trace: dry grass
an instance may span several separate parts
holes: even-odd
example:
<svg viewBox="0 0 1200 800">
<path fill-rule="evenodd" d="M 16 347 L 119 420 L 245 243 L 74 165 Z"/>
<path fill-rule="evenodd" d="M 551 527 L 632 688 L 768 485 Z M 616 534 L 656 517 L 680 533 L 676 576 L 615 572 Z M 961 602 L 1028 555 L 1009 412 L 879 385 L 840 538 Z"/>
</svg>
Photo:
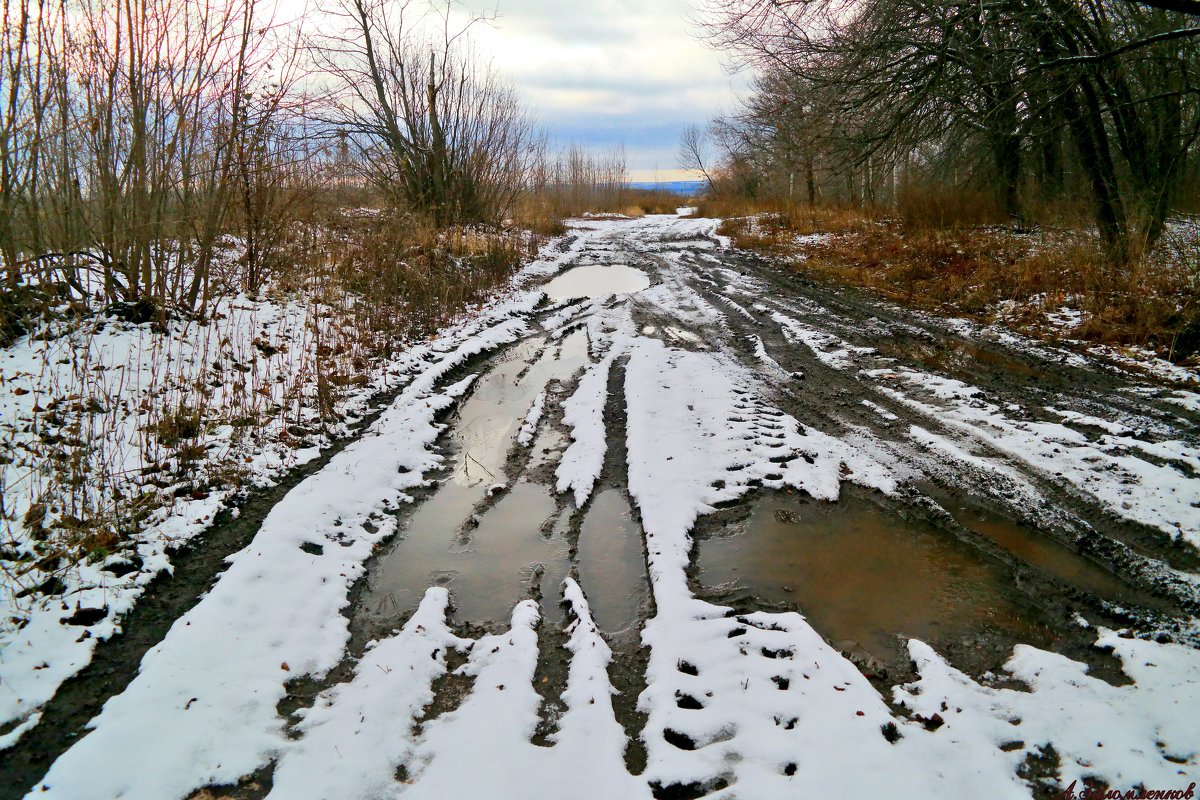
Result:
<svg viewBox="0 0 1200 800">
<path fill-rule="evenodd" d="M 34 384 L 38 401 L 30 418 L 0 424 L 0 458 L 13 469 L 0 470 L 0 491 L 8 502 L 27 497 L 29 511 L 19 523 L 36 539 L 36 558 L 13 551 L 7 529 L 16 519 L 0 520 L 0 585 L 33 593 L 49 573 L 59 579 L 83 559 L 101 559 L 126 547 L 151 514 L 184 496 L 203 500 L 211 490 L 241 486 L 246 468 L 242 457 L 276 441 L 306 448 L 327 430 L 338 431 L 338 401 L 365 385 L 372 370 L 407 343 L 423 338 L 497 291 L 536 249 L 539 239 L 526 233 L 470 228 L 439 230 L 417 218 L 366 212 L 336 211 L 290 228 L 266 283 L 271 300 L 303 307 L 303 323 L 282 341 L 256 337 L 254 320 L 238 343 L 204 334 L 195 360 L 179 357 L 181 333 L 147 337 L 147 371 L 139 371 L 147 386 L 135 390 L 107 377 L 90 342 L 107 324 L 101 319 L 52 320 L 55 332 L 33 337 L 47 353 L 66 334 L 79 342 L 66 369 L 46 355 Z M 9 303 L 5 331 L 36 330 L 49 324 L 44 314 Z M 213 277 L 227 291 L 236 290 L 239 266 L 234 258 Z M 226 444 L 211 450 L 205 436 L 224 424 L 235 430 Z M 228 318 L 228 305 L 211 317 L 180 324 L 203 326 Z M 221 402 L 209 402 L 220 386 Z"/>
<path fill-rule="evenodd" d="M 621 211 L 627 216 L 643 216 L 649 214 L 674 214 L 678 208 L 684 204 L 684 198 L 676 194 L 663 190 L 635 189 L 627 189 L 622 192 L 625 207 Z"/>
<path fill-rule="evenodd" d="M 550 237 L 562 235 L 567 229 L 563 222 L 564 215 L 555 198 L 544 194 L 526 194 L 519 199 L 513 211 L 513 222 L 516 227 L 528 230 L 539 236 Z"/>
<path fill-rule="evenodd" d="M 899 193 L 897 208 L 901 221 L 908 230 L 959 228 L 1006 223 L 1007 219 L 1002 209 L 991 195 L 970 189 L 962 188 L 930 187 L 913 185 L 903 188 Z"/>
<path fill-rule="evenodd" d="M 482 300 L 497 286 L 511 278 L 525 258 L 536 254 L 540 237 L 522 232 L 473 227 L 439 228 L 424 219 L 399 212 L 386 212 L 377 214 L 338 214 L 311 229 L 310 235 L 294 238 L 288 274 L 276 276 L 276 288 L 284 294 L 311 294 L 316 289 L 315 300 L 331 309 L 343 309 L 349 315 L 345 321 L 363 341 L 364 357 L 383 355 L 400 340 L 425 337 L 469 306 Z"/>
<path fill-rule="evenodd" d="M 753 206 L 725 201 L 703 204 L 702 215 L 742 214 L 722 221 L 721 232 L 732 237 L 735 245 L 785 259 L 807 274 L 841 283 L 867 287 L 903 304 L 943 313 L 969 316 L 987 322 L 999 319 L 1035 335 L 1054 337 L 1064 334 L 1047 323 L 1045 313 L 1067 306 L 1083 312 L 1083 323 L 1066 335 L 1093 342 L 1148 347 L 1178 362 L 1198 362 L 1200 355 L 1200 276 L 1187 237 L 1120 271 L 1108 265 L 1093 234 L 1075 229 L 1019 232 L 997 225 L 969 225 L 967 221 L 991 218 L 988 205 L 965 196 L 956 212 L 948 200 L 923 195 L 910 198 L 912 205 L 900 207 L 900 219 L 882 219 L 875 213 L 846 208 L 816 208 L 773 203 Z M 829 234 L 815 240 L 796 239 L 811 234 Z"/>
<path fill-rule="evenodd" d="M 671 192 L 659 190 L 634 189 L 618 186 L 606 187 L 593 191 L 565 187 L 559 191 L 548 189 L 539 193 L 524 195 L 518 202 L 513 215 L 514 225 L 542 236 L 562 235 L 566 230 L 562 220 L 587 214 L 614 214 L 637 219 L 648 214 L 673 214 L 683 204 L 685 199 Z"/>
<path fill-rule="evenodd" d="M 717 233 L 731 237 L 738 247 L 781 256 L 786 256 L 795 250 L 797 236 L 827 233 L 848 233 L 863 230 L 874 223 L 872 215 L 864 209 L 842 206 L 814 206 L 797 204 L 786 201 L 748 201 L 744 199 L 705 199 L 698 205 L 696 216 L 722 219 Z"/>
<path fill-rule="evenodd" d="M 694 216 L 721 218 L 731 223 L 742 217 L 759 216 L 768 231 L 789 237 L 819 233 L 838 233 L 861 229 L 872 223 L 875 217 L 871 210 L 852 206 L 830 205 L 810 205 L 775 199 L 752 200 L 740 198 L 701 199 Z"/>
</svg>

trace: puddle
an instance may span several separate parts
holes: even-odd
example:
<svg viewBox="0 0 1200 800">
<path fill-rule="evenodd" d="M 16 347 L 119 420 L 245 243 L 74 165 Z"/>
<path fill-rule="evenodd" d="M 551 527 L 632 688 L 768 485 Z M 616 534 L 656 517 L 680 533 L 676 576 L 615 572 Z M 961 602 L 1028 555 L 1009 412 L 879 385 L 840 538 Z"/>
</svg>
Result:
<svg viewBox="0 0 1200 800">
<path fill-rule="evenodd" d="M 640 270 L 623 265 L 590 265 L 572 268 L 560 274 L 542 287 L 552 301 L 559 301 L 575 298 L 594 298 L 609 294 L 627 294 L 646 289 L 650 284 L 648 276 Z"/>
<path fill-rule="evenodd" d="M 517 345 L 476 382 L 446 437 L 455 455 L 439 488 L 413 512 L 394 547 L 374 567 L 364 604 L 368 611 L 383 618 L 399 617 L 415 608 L 429 585 L 444 585 L 450 589 L 459 619 L 477 622 L 507 620 L 511 606 L 526 595 L 536 564 L 561 559 L 540 533 L 541 525 L 553 515 L 554 503 L 549 488 L 521 482 L 476 522 L 471 520 L 473 512 L 494 485 L 511 482 L 504 468 L 513 440 L 532 402 L 551 379 L 566 380 L 587 362 L 587 336 L 581 329 L 550 346 L 540 336 Z M 557 592 L 565 570 L 556 579 L 547 573 L 542 586 Z"/>
<path fill-rule="evenodd" d="M 758 500 L 737 535 L 702 540 L 699 544 L 699 581 L 708 588 L 731 582 L 733 597 L 755 597 L 797 608 L 826 639 L 841 647 L 856 645 L 880 660 L 906 660 L 902 637 L 915 637 L 932 643 L 971 640 L 983 635 L 1034 643 L 1046 640 L 1049 630 L 1031 618 L 1037 612 L 1015 594 L 1009 575 L 1002 568 L 928 524 L 905 521 L 851 495 L 836 503 L 805 503 L 785 495 L 767 495 Z"/>
<path fill-rule="evenodd" d="M 568 547 L 565 537 L 556 531 L 544 535 L 540 528 L 555 514 L 555 504 L 548 487 L 518 481 L 504 498 L 480 517 L 478 526 L 459 534 L 457 516 L 445 514 L 452 502 L 435 503 L 443 497 L 461 500 L 464 488 L 447 484 L 411 517 L 404 540 L 378 565 L 364 606 L 379 617 L 394 617 L 414 609 L 429 586 L 444 586 L 450 591 L 455 608 L 454 619 L 478 623 L 507 621 L 516 602 L 527 597 L 537 571 L 542 571 L 541 584 L 549 599 L 545 607 L 557 606 L 559 588 L 568 571 Z M 465 520 L 474 503 L 457 507 Z"/>
<path fill-rule="evenodd" d="M 560 346 L 547 347 L 530 367 L 529 361 L 545 341 L 539 338 L 518 345 L 489 372 L 477 379 L 470 395 L 459 411 L 459 422 L 451 434 L 459 447 L 451 479 L 462 485 L 494 484 L 505 481 L 503 469 L 512 439 L 534 399 L 551 379 L 566 379 L 587 362 L 587 335 L 582 329 L 566 336 Z"/>
<path fill-rule="evenodd" d="M 1164 602 L 1140 592 L 1084 557 L 1074 553 L 1064 546 L 1028 528 L 1016 524 L 1004 517 L 968 507 L 951 507 L 952 516 L 962 525 L 987 537 L 1016 557 L 1043 570 L 1063 582 L 1105 599 L 1122 604 L 1135 604 L 1162 609 L 1169 607 Z"/>
<path fill-rule="evenodd" d="M 451 565 L 446 584 L 450 590 L 455 604 L 454 618 L 461 621 L 503 621 L 508 619 L 516 602 L 528 596 L 536 572 L 541 570 L 541 585 L 546 597 L 543 608 L 558 608 L 562 583 L 569 571 L 568 544 L 564 536 L 541 532 L 542 524 L 555 513 L 555 502 L 548 487 L 522 482 L 516 484 L 503 499 L 483 515 L 478 528 L 471 532 L 469 541 L 461 545 L 441 561 Z"/>
<path fill-rule="evenodd" d="M 601 630 L 611 633 L 625 629 L 637 621 L 641 607 L 649 599 L 641 532 L 638 525 L 634 522 L 629 504 L 620 491 L 608 488 L 597 495 L 589 507 L 581 529 L 578 545 L 578 564 L 581 585 L 588 599 L 594 619 Z"/>
</svg>

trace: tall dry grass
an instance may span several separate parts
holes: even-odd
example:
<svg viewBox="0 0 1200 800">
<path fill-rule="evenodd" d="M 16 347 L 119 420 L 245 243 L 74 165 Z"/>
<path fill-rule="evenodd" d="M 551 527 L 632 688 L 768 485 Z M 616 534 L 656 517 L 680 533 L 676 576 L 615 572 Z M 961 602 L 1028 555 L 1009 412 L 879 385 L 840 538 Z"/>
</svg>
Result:
<svg viewBox="0 0 1200 800">
<path fill-rule="evenodd" d="M 342 401 L 365 390 L 370 378 L 397 351 L 429 335 L 506 284 L 540 240 L 526 232 L 467 228 L 440 229 L 420 218 L 393 213 L 317 210 L 311 219 L 292 225 L 262 278 L 260 292 L 249 297 L 239 273 L 246 267 L 236 256 L 214 268 L 214 285 L 231 293 L 206 316 L 126 330 L 137 342 L 138 362 L 127 364 L 112 352 L 104 331 L 126 327 L 105 317 L 102 306 L 67 318 L 52 308 L 51 318 L 24 315 L 20 322 L 34 334 L 17 345 L 40 352 L 41 375 L 21 377 L 33 387 L 18 393 L 37 398 L 29 419 L 8 419 L 0 428 L 0 586 L 24 598 L 55 593 L 80 562 L 133 556 L 132 544 L 148 522 L 181 499 L 204 499 L 213 491 L 235 490 L 247 483 L 247 455 L 275 447 L 310 447 L 346 430 L 337 417 Z M 221 428 L 233 430 L 215 447 L 212 433 Z M 280 314 L 290 315 L 287 328 L 271 327 Z M 21 541 L 33 541 L 33 552 L 22 549 Z"/>
<path fill-rule="evenodd" d="M 795 268 L 815 277 L 869 288 L 906 305 L 990 321 L 1000 319 L 1034 335 L 1075 338 L 1105 344 L 1145 346 L 1177 362 L 1198 362 L 1200 354 L 1200 225 L 1177 227 L 1153 253 L 1144 254 L 1127 267 L 1116 268 L 1106 259 L 1098 238 L 1083 226 L 1024 229 L 1006 225 L 993 202 L 972 191 L 906 190 L 895 209 L 800 205 L 780 200 L 715 199 L 701 202 L 698 215 L 724 218 L 718 231 L 732 238 L 736 246 L 785 259 Z M 1065 306 L 1084 312 L 1080 326 L 1066 332 L 1047 324 L 1045 313 Z M 813 234 L 829 234 L 813 242 L 800 239 Z M 1070 218 L 1071 208 L 1059 208 L 1060 218 Z"/>
<path fill-rule="evenodd" d="M 634 218 L 652 214 L 673 214 L 686 203 L 686 198 L 664 190 L 636 189 L 625 186 L 611 187 L 603 191 L 581 192 L 564 186 L 545 188 L 525 195 L 518 201 L 513 220 L 515 225 L 545 236 L 560 235 L 566 231 L 563 219 L 590 214 L 614 214 Z"/>
</svg>

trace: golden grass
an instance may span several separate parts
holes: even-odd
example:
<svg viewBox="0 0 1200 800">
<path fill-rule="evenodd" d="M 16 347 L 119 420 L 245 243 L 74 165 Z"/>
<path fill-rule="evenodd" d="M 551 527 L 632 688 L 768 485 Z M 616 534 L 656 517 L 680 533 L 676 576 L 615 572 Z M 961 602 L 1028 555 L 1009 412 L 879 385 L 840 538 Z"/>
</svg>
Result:
<svg viewBox="0 0 1200 800">
<path fill-rule="evenodd" d="M 513 211 L 513 223 L 516 227 L 532 231 L 536 235 L 550 237 L 562 235 L 567 230 L 563 222 L 564 215 L 553 198 L 543 195 L 527 195 L 520 197 Z"/>
<path fill-rule="evenodd" d="M 1170 257 L 1160 252 L 1119 270 L 1106 262 L 1095 235 L 1081 230 L 1049 230 L 1023 234 L 1001 226 L 968 226 L 964 220 L 988 218 L 987 204 L 964 200 L 960 213 L 942 215 L 948 206 L 923 196 L 906 215 L 902 205 L 900 219 L 882 219 L 877 212 L 840 207 L 829 208 L 719 201 L 701 204 L 701 215 L 722 216 L 733 210 L 744 216 L 725 217 L 719 230 L 738 246 L 782 258 L 810 276 L 868 288 L 905 305 L 989 321 L 1000 319 L 1031 334 L 1052 337 L 1064 335 L 1047 325 L 1044 312 L 1068 306 L 1085 312 L 1083 325 L 1069 332 L 1069 337 L 1107 344 L 1147 346 L 1179 362 L 1200 361 L 1194 342 L 1200 322 L 1200 281 L 1187 257 Z M 797 237 L 815 233 L 831 234 L 817 242 L 797 242 Z M 953 215 L 954 224 L 939 224 Z"/>
<path fill-rule="evenodd" d="M 876 221 L 870 210 L 840 205 L 821 206 L 803 205 L 781 200 L 749 201 L 742 199 L 704 199 L 697 206 L 696 216 L 722 219 L 718 232 L 732 238 L 737 246 L 758 251 L 786 255 L 792 248 L 796 236 L 823 233 L 845 233 L 862 230 Z"/>
<path fill-rule="evenodd" d="M 649 214 L 674 214 L 678 208 L 684 205 L 686 198 L 664 190 L 634 189 L 626 189 L 622 191 L 623 200 L 626 204 L 625 212 L 627 216 L 643 216 Z M 635 208 L 639 210 L 641 214 L 632 214 L 627 212 Z"/>
<path fill-rule="evenodd" d="M 667 191 L 610 187 L 602 187 L 593 191 L 574 191 L 568 186 L 561 191 L 549 190 L 522 196 L 518 201 L 513 213 L 513 222 L 516 226 L 544 236 L 560 235 L 565 232 L 563 219 L 590 214 L 614 214 L 637 219 L 648 214 L 672 214 L 686 202 L 684 198 Z"/>
</svg>

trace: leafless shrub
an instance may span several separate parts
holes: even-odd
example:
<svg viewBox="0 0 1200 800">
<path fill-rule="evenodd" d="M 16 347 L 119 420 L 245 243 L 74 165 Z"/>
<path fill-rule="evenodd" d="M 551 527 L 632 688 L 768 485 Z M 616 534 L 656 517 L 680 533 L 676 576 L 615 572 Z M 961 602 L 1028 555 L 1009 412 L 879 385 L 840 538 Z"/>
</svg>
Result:
<svg viewBox="0 0 1200 800">
<path fill-rule="evenodd" d="M 515 92 L 491 72 L 469 45 L 469 30 L 483 18 L 474 18 L 458 30 L 451 26 L 449 3 L 436 11 L 422 11 L 415 3 L 386 0 L 335 0 L 324 9 L 343 21 L 343 30 L 314 37 L 310 49 L 320 66 L 336 83 L 336 107 L 324 118 L 348 146 L 357 148 L 365 175 L 395 207 L 428 215 L 438 225 L 500 221 L 508 212 L 522 188 L 535 143 L 532 123 L 518 101 Z"/>
</svg>

